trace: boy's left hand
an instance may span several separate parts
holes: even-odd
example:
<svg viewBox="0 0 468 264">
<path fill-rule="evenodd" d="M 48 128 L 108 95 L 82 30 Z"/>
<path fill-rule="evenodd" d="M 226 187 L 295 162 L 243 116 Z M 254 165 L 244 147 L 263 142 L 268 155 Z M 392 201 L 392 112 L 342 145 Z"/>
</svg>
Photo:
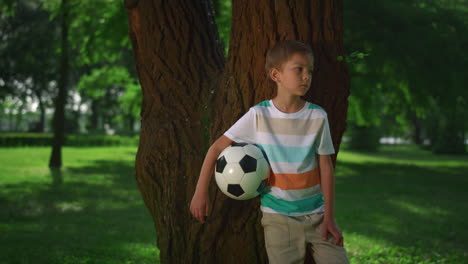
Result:
<svg viewBox="0 0 468 264">
<path fill-rule="evenodd" d="M 341 231 L 336 223 L 334 219 L 330 219 L 324 218 L 322 223 L 321 230 L 322 236 L 322 240 L 327 240 L 328 233 L 331 233 L 335 239 L 335 244 L 340 246 L 343 247 L 344 245 L 344 240 Z"/>
</svg>

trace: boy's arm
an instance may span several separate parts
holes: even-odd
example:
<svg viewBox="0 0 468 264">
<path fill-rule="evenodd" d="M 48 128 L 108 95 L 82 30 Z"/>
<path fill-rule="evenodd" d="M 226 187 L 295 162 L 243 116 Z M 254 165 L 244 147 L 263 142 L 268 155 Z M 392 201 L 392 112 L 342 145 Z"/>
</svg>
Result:
<svg viewBox="0 0 468 264">
<path fill-rule="evenodd" d="M 192 215 L 202 223 L 204 223 L 204 216 L 208 216 L 209 210 L 208 187 L 214 171 L 216 161 L 220 153 L 227 147 L 234 142 L 226 136 L 222 135 L 221 137 L 217 139 L 209 149 L 205 157 L 201 170 L 194 195 L 191 202 L 190 209 Z"/>
<path fill-rule="evenodd" d="M 322 225 L 322 239 L 326 240 L 329 231 L 335 239 L 335 244 L 343 246 L 343 238 L 340 230 L 337 225 L 335 221 L 334 212 L 334 180 L 333 167 L 332 160 L 330 155 L 318 155 L 319 159 L 319 163 L 321 182 L 322 191 L 324 196 L 325 204 L 325 213 Z"/>
</svg>

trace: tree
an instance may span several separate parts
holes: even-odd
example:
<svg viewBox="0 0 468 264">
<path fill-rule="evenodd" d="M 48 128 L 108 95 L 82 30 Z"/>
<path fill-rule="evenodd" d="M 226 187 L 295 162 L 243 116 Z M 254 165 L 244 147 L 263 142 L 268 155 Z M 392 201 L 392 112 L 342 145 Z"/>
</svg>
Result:
<svg viewBox="0 0 468 264">
<path fill-rule="evenodd" d="M 39 1 L 31 0 L 23 0 L 19 1 L 15 1 L 11 8 L 12 16 L 0 15 L 0 34 L 4 40 L 0 48 L 0 96 L 0 100 L 4 100 L 6 95 L 11 96 L 15 100 L 26 102 L 30 99 L 37 99 L 40 112 L 40 118 L 34 130 L 43 133 L 46 120 L 46 109 L 51 103 L 51 99 L 55 93 L 55 88 L 50 84 L 56 79 L 57 63 L 54 50 L 56 42 L 57 26 L 55 21 L 49 21 L 49 13 L 43 10 Z M 16 116 L 20 119 L 22 115 L 20 111 Z"/>
<path fill-rule="evenodd" d="M 61 153 L 61 148 L 64 142 L 65 118 L 65 110 L 67 90 L 69 69 L 68 56 L 68 31 L 69 25 L 67 0 L 62 0 L 61 9 L 62 7 L 61 28 L 61 43 L 60 74 L 58 86 L 58 94 L 55 100 L 55 109 L 53 119 L 53 133 L 54 131 L 52 146 L 52 150 L 49 162 L 49 168 L 60 168 L 62 164 Z"/>
<path fill-rule="evenodd" d="M 443 1 L 433 0 L 408 2 L 403 0 L 388 1 L 373 1 L 358 0 L 345 2 L 344 8 L 346 29 L 345 33 L 346 47 L 352 50 L 361 50 L 371 55 L 362 62 L 354 64 L 350 67 L 352 78 L 349 121 L 353 124 L 372 129 L 364 134 L 369 135 L 379 128 L 387 135 L 402 135 L 411 128 L 415 142 L 422 143 L 423 134 L 431 139 L 432 148 L 434 152 L 464 153 L 465 149 L 463 136 L 466 130 L 462 120 L 467 118 L 466 101 L 468 94 L 465 88 L 467 80 L 465 71 L 468 61 L 468 54 L 464 48 L 468 42 L 467 35 L 467 1 L 447 0 Z M 436 113 L 438 118 L 433 118 Z"/>
<path fill-rule="evenodd" d="M 254 104 L 274 95 L 275 90 L 269 86 L 263 69 L 266 52 L 279 39 L 298 39 L 310 44 L 315 52 L 315 66 L 318 70 L 306 98 L 324 107 L 328 113 L 336 152 L 338 153 L 342 135 L 346 125 L 347 99 L 349 92 L 349 78 L 345 63 L 337 58 L 343 54 L 342 0 L 320 1 L 233 1 L 231 34 L 227 61 L 223 55 L 223 48 L 216 28 L 213 8 L 211 0 L 197 1 L 170 1 L 126 0 L 130 29 L 130 33 L 139 80 L 142 88 L 141 132 L 136 161 L 136 179 L 145 203 L 153 218 L 158 235 L 161 263 L 267 263 L 262 229 L 260 223 L 259 200 L 235 201 L 226 197 L 211 183 L 209 193 L 211 203 L 210 224 L 201 225 L 190 215 L 189 206 L 207 148 L 228 128 Z"/>
</svg>

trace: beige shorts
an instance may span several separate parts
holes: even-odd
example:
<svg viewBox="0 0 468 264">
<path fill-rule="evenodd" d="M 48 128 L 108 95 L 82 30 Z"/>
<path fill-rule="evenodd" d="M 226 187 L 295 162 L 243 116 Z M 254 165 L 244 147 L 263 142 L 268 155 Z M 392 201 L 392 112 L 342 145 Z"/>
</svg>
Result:
<svg viewBox="0 0 468 264">
<path fill-rule="evenodd" d="M 349 263 L 346 250 L 342 247 L 334 244 L 335 239 L 329 232 L 327 242 L 321 239 L 321 233 L 320 229 L 324 215 L 324 213 L 318 213 L 302 216 L 289 216 L 278 214 L 262 212 L 263 215 L 261 221 L 264 230 L 266 247 L 269 263 L 273 264 L 300 263 L 304 263 L 306 247 L 306 243 L 311 243 L 313 256 L 316 264 L 338 264 Z"/>
</svg>

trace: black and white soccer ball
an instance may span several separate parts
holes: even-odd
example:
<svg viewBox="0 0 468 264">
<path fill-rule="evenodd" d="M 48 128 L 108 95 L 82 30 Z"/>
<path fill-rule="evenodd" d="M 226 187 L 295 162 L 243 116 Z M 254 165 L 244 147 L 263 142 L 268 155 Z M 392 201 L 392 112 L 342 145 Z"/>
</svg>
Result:
<svg viewBox="0 0 468 264">
<path fill-rule="evenodd" d="M 265 181 L 268 177 L 270 173 L 270 167 L 266 156 L 259 147 L 253 144 L 241 143 L 236 143 L 231 146 L 229 146 L 221 152 L 216 162 L 215 169 L 215 178 L 218 185 L 222 192 L 233 199 L 240 200 L 245 200 L 253 198 L 260 194 L 266 183 Z"/>
</svg>

